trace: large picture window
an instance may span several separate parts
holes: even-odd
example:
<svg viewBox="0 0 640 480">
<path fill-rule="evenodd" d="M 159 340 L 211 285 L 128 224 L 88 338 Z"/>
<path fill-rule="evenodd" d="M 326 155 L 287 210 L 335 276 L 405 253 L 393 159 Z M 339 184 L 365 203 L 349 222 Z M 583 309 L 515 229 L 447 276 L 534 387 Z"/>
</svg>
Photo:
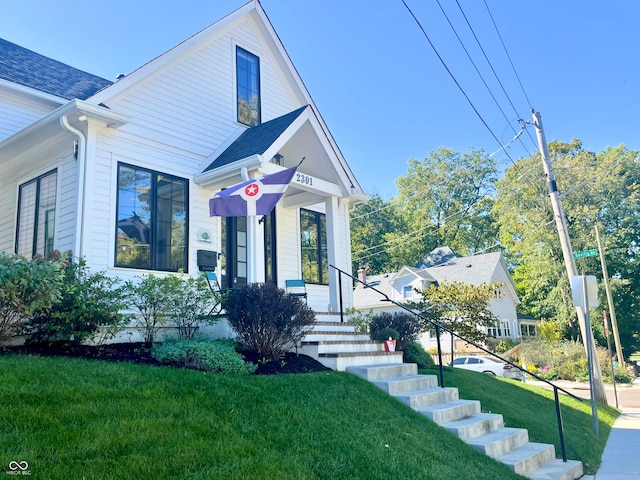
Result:
<svg viewBox="0 0 640 480">
<path fill-rule="evenodd" d="M 19 255 L 29 258 L 39 255 L 47 256 L 54 248 L 55 219 L 56 215 L 57 171 L 55 170 L 38 177 L 24 184 L 19 187 L 17 228 L 15 252 Z"/>
<path fill-rule="evenodd" d="M 324 214 L 303 209 L 300 212 L 301 251 L 302 263 L 302 274 L 303 278 L 307 283 L 324 284 L 328 284 L 328 270 L 327 249 L 326 226 L 326 217 Z"/>
<path fill-rule="evenodd" d="M 188 180 L 137 167 L 118 164 L 118 186 L 115 266 L 166 271 L 187 271 L 188 221 Z"/>
<path fill-rule="evenodd" d="M 239 47 L 236 47 L 236 65 L 237 109 L 237 118 L 238 122 L 252 127 L 261 123 L 260 101 L 260 66 L 258 57 Z"/>
</svg>

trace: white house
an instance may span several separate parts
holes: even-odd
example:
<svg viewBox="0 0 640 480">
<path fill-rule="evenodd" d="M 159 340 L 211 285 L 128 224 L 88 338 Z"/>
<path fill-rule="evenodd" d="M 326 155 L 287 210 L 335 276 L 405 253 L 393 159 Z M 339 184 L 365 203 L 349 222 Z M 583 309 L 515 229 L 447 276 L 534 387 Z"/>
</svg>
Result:
<svg viewBox="0 0 640 480">
<path fill-rule="evenodd" d="M 0 250 L 30 257 L 53 250 L 72 251 L 75 257 L 85 257 L 89 267 L 124 279 L 148 273 L 185 272 L 195 275 L 203 264 L 214 265 L 224 286 L 231 287 L 252 282 L 273 281 L 283 288 L 287 279 L 305 279 L 309 305 L 317 311 L 338 310 L 339 296 L 337 276 L 328 264 L 351 271 L 349 212 L 354 205 L 367 200 L 258 1 L 252 1 L 139 68 L 110 82 L 0 39 Z M 209 217 L 208 200 L 223 188 L 296 165 L 305 158 L 286 193 L 268 217 Z M 351 306 L 351 286 L 343 282 L 344 307 Z"/>
<path fill-rule="evenodd" d="M 359 278 L 386 295 L 395 302 L 402 303 L 420 298 L 419 292 L 427 288 L 432 284 L 460 282 L 475 285 L 490 284 L 498 281 L 501 285 L 500 298 L 490 299 L 489 310 L 500 320 L 495 327 L 488 330 L 488 334 L 497 338 L 509 338 L 515 341 L 520 335 L 516 306 L 520 303 L 511 277 L 506 264 L 500 253 L 490 253 L 464 257 L 459 256 L 446 246 L 433 251 L 414 267 L 404 267 L 396 273 L 377 275 L 367 277 L 362 269 L 358 272 Z M 398 311 L 402 309 L 389 301 L 383 301 L 384 296 L 360 284 L 354 290 L 354 306 L 355 310 L 380 312 L 385 311 Z M 426 349 L 435 346 L 435 339 L 426 333 L 421 340 Z M 444 351 L 449 349 L 450 341 L 443 339 L 442 346 Z"/>
</svg>

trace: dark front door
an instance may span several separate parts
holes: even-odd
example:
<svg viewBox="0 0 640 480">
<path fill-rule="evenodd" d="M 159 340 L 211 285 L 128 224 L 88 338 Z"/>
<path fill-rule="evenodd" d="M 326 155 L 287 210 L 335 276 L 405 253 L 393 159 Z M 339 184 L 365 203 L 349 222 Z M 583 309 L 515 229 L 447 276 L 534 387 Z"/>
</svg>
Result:
<svg viewBox="0 0 640 480">
<path fill-rule="evenodd" d="M 222 219 L 222 234 L 221 239 L 224 250 L 224 254 L 221 260 L 221 280 L 223 288 L 235 288 L 247 284 L 247 221 L 246 217 L 228 217 Z"/>
<path fill-rule="evenodd" d="M 224 250 L 224 254 L 221 260 L 221 284 L 223 288 L 235 288 L 247 284 L 248 258 L 248 250 L 247 221 L 246 217 L 228 217 L 222 219 L 222 228 L 221 243 Z M 276 260 L 276 243 L 275 210 L 261 220 L 261 224 L 264 230 L 264 249 L 265 277 L 262 281 L 277 283 Z"/>
</svg>

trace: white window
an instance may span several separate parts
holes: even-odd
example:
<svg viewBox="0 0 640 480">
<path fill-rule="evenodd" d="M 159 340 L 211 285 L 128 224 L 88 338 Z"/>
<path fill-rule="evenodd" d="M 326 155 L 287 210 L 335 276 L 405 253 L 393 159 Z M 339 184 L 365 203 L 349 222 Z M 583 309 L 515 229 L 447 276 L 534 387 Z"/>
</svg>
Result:
<svg viewBox="0 0 640 480">
<path fill-rule="evenodd" d="M 413 289 L 411 285 L 405 285 L 403 288 L 403 298 L 412 298 L 413 296 Z"/>
</svg>

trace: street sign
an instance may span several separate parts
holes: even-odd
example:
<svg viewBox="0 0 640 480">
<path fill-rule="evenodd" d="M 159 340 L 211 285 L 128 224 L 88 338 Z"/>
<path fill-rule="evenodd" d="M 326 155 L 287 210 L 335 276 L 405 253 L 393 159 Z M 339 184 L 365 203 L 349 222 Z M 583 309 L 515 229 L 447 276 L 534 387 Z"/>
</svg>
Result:
<svg viewBox="0 0 640 480">
<path fill-rule="evenodd" d="M 588 250 L 579 252 L 574 252 L 573 255 L 575 259 L 589 257 L 598 255 L 598 250 L 596 249 L 592 249 Z"/>
</svg>

